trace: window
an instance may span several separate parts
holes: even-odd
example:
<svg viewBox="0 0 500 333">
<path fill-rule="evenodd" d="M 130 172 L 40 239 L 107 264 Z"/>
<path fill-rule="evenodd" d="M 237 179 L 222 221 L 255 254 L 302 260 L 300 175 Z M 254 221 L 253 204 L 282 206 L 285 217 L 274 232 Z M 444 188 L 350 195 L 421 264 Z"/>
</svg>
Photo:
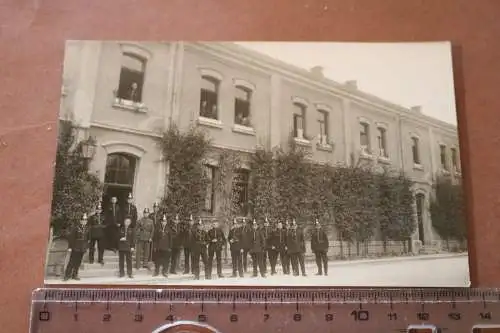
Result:
<svg viewBox="0 0 500 333">
<path fill-rule="evenodd" d="M 240 215 L 246 216 L 248 212 L 248 198 L 249 176 L 249 170 L 239 169 L 235 174 L 233 182 L 233 194 L 234 202 L 236 206 L 239 211 Z"/>
<path fill-rule="evenodd" d="M 215 186 L 216 188 L 215 179 L 216 167 L 215 167 L 211 165 L 203 165 L 205 174 L 205 176 L 207 179 L 207 187 L 205 201 L 204 210 L 209 213 L 213 213 L 214 212 L 215 200 Z"/>
<path fill-rule="evenodd" d="M 105 178 L 104 183 L 109 184 L 127 186 L 132 186 L 134 182 L 136 162 L 136 158 L 132 156 L 126 154 L 118 153 L 108 155 L 107 159 L 106 168 Z"/>
<path fill-rule="evenodd" d="M 418 234 L 420 242 L 424 243 L 425 239 L 424 219 L 425 201 L 426 199 L 424 194 L 420 193 L 418 193 L 415 198 L 416 199 L 417 217 Z"/>
<path fill-rule="evenodd" d="M 458 152 L 456 148 L 451 148 L 451 153 L 452 165 L 453 169 L 455 172 L 459 172 L 460 170 L 458 158 Z"/>
<path fill-rule="evenodd" d="M 215 78 L 207 76 L 202 76 L 201 94 L 200 103 L 200 116 L 206 118 L 217 120 L 218 118 L 218 97 L 220 81 Z"/>
<path fill-rule="evenodd" d="M 124 53 L 122 56 L 121 72 L 120 73 L 119 85 L 116 98 L 138 103 L 142 102 L 142 98 L 144 81 L 146 62 L 146 60 L 138 56 L 128 53 Z"/>
<path fill-rule="evenodd" d="M 329 138 L 329 125 L 328 127 L 329 121 L 329 114 L 328 112 L 323 110 L 319 110 L 318 113 L 319 113 L 319 117 L 318 121 L 319 127 L 320 142 L 323 146 L 324 145 L 328 144 Z"/>
<path fill-rule="evenodd" d="M 448 171 L 448 165 L 447 161 L 446 146 L 444 145 L 440 145 L 440 156 L 441 168 L 444 170 Z"/>
<path fill-rule="evenodd" d="M 378 130 L 377 140 L 378 140 L 379 153 L 381 157 L 383 157 L 388 158 L 387 141 L 387 132 L 385 128 L 381 127 L 380 127 L 376 130 Z"/>
<path fill-rule="evenodd" d="M 300 139 L 304 139 L 305 137 L 305 121 L 306 107 L 303 105 L 296 103 L 294 103 L 293 120 L 293 136 L 296 138 Z"/>
<path fill-rule="evenodd" d="M 252 91 L 247 88 L 238 86 L 235 89 L 235 124 L 250 127 L 250 115 L 251 103 Z"/>
<path fill-rule="evenodd" d="M 419 138 L 415 137 L 412 137 L 412 151 L 413 161 L 414 165 L 421 165 L 421 163 L 419 151 Z"/>
<path fill-rule="evenodd" d="M 360 126 L 360 144 L 361 148 L 365 150 L 368 154 L 370 150 L 370 131 L 369 124 L 361 121 Z"/>
</svg>

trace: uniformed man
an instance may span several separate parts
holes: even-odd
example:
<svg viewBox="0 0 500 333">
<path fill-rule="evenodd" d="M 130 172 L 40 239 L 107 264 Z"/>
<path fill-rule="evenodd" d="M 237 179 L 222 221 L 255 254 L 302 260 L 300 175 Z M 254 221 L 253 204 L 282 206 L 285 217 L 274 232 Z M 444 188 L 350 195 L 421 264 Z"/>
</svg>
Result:
<svg viewBox="0 0 500 333">
<path fill-rule="evenodd" d="M 232 225 L 231 229 L 228 235 L 228 239 L 230 246 L 233 275 L 231 276 L 236 277 L 238 276 L 243 277 L 243 268 L 242 257 L 243 249 L 241 248 L 242 236 L 242 229 L 236 218 L 235 218 Z"/>
<path fill-rule="evenodd" d="M 172 244 L 172 248 L 170 268 L 170 274 L 177 274 L 177 272 L 183 240 L 182 239 L 183 236 L 178 213 L 175 217 L 170 225 L 171 231 Z"/>
<path fill-rule="evenodd" d="M 297 229 L 296 224 L 292 224 L 287 234 L 287 252 L 290 258 L 293 273 L 294 277 L 299 275 L 299 258 L 301 251 L 301 246 L 302 242 L 301 238 L 301 233 Z"/>
<path fill-rule="evenodd" d="M 283 223 L 279 220 L 276 228 L 273 232 L 271 240 L 271 249 L 269 250 L 270 256 L 269 254 L 270 259 L 271 273 L 272 275 L 276 274 L 276 270 L 277 260 L 279 256 L 282 268 L 284 274 L 290 274 L 289 270 L 290 266 L 289 259 L 286 249 L 286 240 L 287 232 L 283 227 Z"/>
<path fill-rule="evenodd" d="M 64 281 L 66 281 L 70 279 L 79 280 L 78 273 L 82 260 L 84 254 L 87 250 L 89 245 L 89 228 L 87 224 L 88 220 L 87 214 L 83 214 L 82 218 L 76 225 L 72 226 L 69 232 L 68 237 L 68 251 L 70 252 L 70 256 L 69 261 L 65 270 Z"/>
<path fill-rule="evenodd" d="M 132 271 L 132 255 L 135 250 L 135 245 L 136 237 L 134 228 L 135 226 L 132 222 L 131 217 L 126 217 L 123 223 L 120 227 L 119 252 L 119 276 L 120 278 L 125 276 L 125 264 L 126 266 L 127 274 L 129 278 L 133 278 Z"/>
<path fill-rule="evenodd" d="M 306 246 L 304 230 L 303 228 L 299 227 L 294 219 L 292 222 L 292 227 L 295 228 L 300 236 L 300 252 L 298 257 L 299 265 L 301 272 L 303 276 L 307 276 L 305 268 L 305 260 Z"/>
<path fill-rule="evenodd" d="M 328 275 L 328 259 L 327 254 L 329 247 L 329 241 L 326 233 L 320 224 L 318 219 L 316 219 L 315 224 L 315 228 L 311 234 L 311 249 L 315 256 L 318 271 L 316 275 L 322 275 L 324 271 L 324 276 Z"/>
<path fill-rule="evenodd" d="M 193 234 L 194 220 L 192 215 L 190 215 L 189 220 L 182 224 L 183 242 L 184 264 L 184 274 L 188 274 L 191 273 L 191 265 L 192 261 L 191 254 L 191 249 L 192 245 L 191 245 L 193 238 Z"/>
<path fill-rule="evenodd" d="M 162 268 L 162 274 L 164 277 L 168 277 L 168 270 L 170 261 L 171 251 L 171 238 L 170 229 L 167 224 L 167 219 L 165 214 L 163 218 L 157 227 L 155 227 L 155 235 L 153 241 L 154 246 L 155 270 L 153 276 L 158 276 L 160 272 L 160 268 Z"/>
<path fill-rule="evenodd" d="M 138 220 L 136 228 L 137 243 L 136 248 L 136 269 L 143 268 L 149 269 L 149 260 L 154 234 L 154 230 L 155 228 L 153 220 L 148 216 L 150 216 L 150 212 L 148 208 L 145 208 L 143 212 L 143 217 Z"/>
<path fill-rule="evenodd" d="M 284 265 L 283 270 L 285 275 L 288 275 L 292 272 L 290 271 L 291 265 L 291 258 L 288 252 L 288 248 L 286 242 L 288 241 L 285 241 L 284 254 L 284 259 L 282 263 Z M 286 218 L 284 227 L 286 239 L 288 239 L 288 236 L 291 231 L 290 221 Z"/>
<path fill-rule="evenodd" d="M 129 193 L 127 200 L 127 203 L 124 208 L 123 215 L 123 219 L 128 218 L 130 218 L 133 225 L 136 225 L 138 217 L 138 214 L 137 209 L 134 203 L 133 202 L 133 198 L 132 193 Z"/>
<path fill-rule="evenodd" d="M 264 270 L 267 275 L 267 264 L 268 258 L 270 262 L 271 261 L 270 254 L 271 246 L 272 231 L 273 231 L 271 226 L 267 217 L 265 217 L 264 224 L 262 228 L 262 230 L 264 237 L 265 241 L 265 245 L 263 255 L 262 257 Z"/>
<path fill-rule="evenodd" d="M 104 241 L 104 228 L 101 203 L 99 201 L 96 211 L 89 217 L 88 222 L 90 229 L 89 257 L 89 263 L 92 264 L 94 263 L 95 253 L 95 248 L 97 244 L 98 258 L 98 263 L 104 265 L 103 259 L 105 246 Z"/>
<path fill-rule="evenodd" d="M 161 216 L 158 202 L 154 202 L 152 211 L 149 217 L 153 220 L 153 224 L 155 228 L 159 225 L 161 220 Z M 155 261 L 155 257 L 153 257 L 157 254 L 153 251 L 155 247 L 154 240 L 153 238 L 153 242 L 151 245 L 151 250 L 149 256 L 148 261 Z"/>
<path fill-rule="evenodd" d="M 251 239 L 250 235 L 252 231 L 252 226 L 250 220 L 247 224 L 247 221 L 245 217 L 243 217 L 241 235 L 242 233 L 242 238 L 241 247 L 243 251 L 242 252 L 242 261 L 244 272 L 247 273 L 248 264 L 248 256 L 251 246 Z"/>
<path fill-rule="evenodd" d="M 203 230 L 203 225 L 201 217 L 196 225 L 195 223 L 195 227 L 193 235 L 192 252 L 193 259 L 192 266 L 192 270 L 194 274 L 196 279 L 200 279 L 200 258 L 201 258 L 205 271 L 205 278 L 209 280 L 209 273 L 207 267 L 207 260 L 208 262 L 207 253 L 207 234 L 205 230 Z"/>
<path fill-rule="evenodd" d="M 119 234 L 119 227 L 122 223 L 120 206 L 118 205 L 116 196 L 111 198 L 111 203 L 107 210 L 105 217 L 105 241 L 106 245 L 105 249 L 111 250 L 115 252 L 118 250 Z"/>
<path fill-rule="evenodd" d="M 221 229 L 217 220 L 214 220 L 211 228 L 208 232 L 208 267 L 209 277 L 213 276 L 212 275 L 213 260 L 215 255 L 216 260 L 217 270 L 217 274 L 219 278 L 223 278 L 222 271 L 222 250 L 226 242 L 226 238 L 222 229 Z"/>
<path fill-rule="evenodd" d="M 250 245 L 250 252 L 252 260 L 253 268 L 253 277 L 257 277 L 259 272 L 262 277 L 266 276 L 264 268 L 263 261 L 262 257 L 265 250 L 265 241 L 264 236 L 262 231 L 259 227 L 255 219 L 252 224 L 252 229 L 249 233 Z"/>
</svg>

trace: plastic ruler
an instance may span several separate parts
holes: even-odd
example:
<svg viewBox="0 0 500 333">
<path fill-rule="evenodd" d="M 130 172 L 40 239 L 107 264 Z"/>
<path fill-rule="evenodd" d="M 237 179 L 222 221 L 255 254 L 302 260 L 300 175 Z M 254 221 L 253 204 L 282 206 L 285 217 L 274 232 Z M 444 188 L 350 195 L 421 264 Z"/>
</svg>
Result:
<svg viewBox="0 0 500 333">
<path fill-rule="evenodd" d="M 401 332 L 418 333 L 449 332 L 500 333 L 500 290 L 494 289 L 485 290 L 464 288 L 444 289 L 429 288 L 421 289 L 346 289 L 342 288 L 280 289 L 259 288 L 237 289 L 214 289 L 210 288 L 190 289 L 98 289 L 49 288 L 35 290 L 33 294 L 30 333 L 84 333 L 136 333 L 140 332 L 169 333 L 216 332 L 227 333 L 304 332 L 309 333 L 332 332 Z"/>
</svg>

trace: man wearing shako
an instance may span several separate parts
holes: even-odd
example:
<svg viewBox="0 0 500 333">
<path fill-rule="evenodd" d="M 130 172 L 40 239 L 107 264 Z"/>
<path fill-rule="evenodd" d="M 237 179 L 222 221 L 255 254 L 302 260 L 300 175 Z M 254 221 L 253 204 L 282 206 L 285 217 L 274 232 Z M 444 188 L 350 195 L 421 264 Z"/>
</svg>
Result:
<svg viewBox="0 0 500 333">
<path fill-rule="evenodd" d="M 160 223 L 155 227 L 155 231 L 153 240 L 154 248 L 155 268 L 153 276 L 158 276 L 160 272 L 160 267 L 162 270 L 161 272 L 164 277 L 168 277 L 168 270 L 170 261 L 172 240 L 169 226 L 167 224 L 167 219 L 165 214 Z"/>
<path fill-rule="evenodd" d="M 231 276 L 236 277 L 238 276 L 243 277 L 243 270 L 242 255 L 243 249 L 241 248 L 242 236 L 242 229 L 236 218 L 235 218 L 232 225 L 231 229 L 228 235 L 228 239 L 230 246 L 233 275 Z"/>
<path fill-rule="evenodd" d="M 175 217 L 170 225 L 172 242 L 172 248 L 170 268 L 170 274 L 177 274 L 177 270 L 179 262 L 180 257 L 180 253 L 182 246 L 183 241 L 182 236 L 182 231 L 179 216 L 177 213 Z"/>
<path fill-rule="evenodd" d="M 124 221 L 120 228 L 119 251 L 119 277 L 125 277 L 125 266 L 129 278 L 133 278 L 132 271 L 132 254 L 135 250 L 135 246 L 136 236 L 134 226 L 130 217 L 126 217 Z"/>
<path fill-rule="evenodd" d="M 136 248 L 136 269 L 143 268 L 149 268 L 149 260 L 154 234 L 154 230 L 155 228 L 153 220 L 149 217 L 150 213 L 149 209 L 145 208 L 143 212 L 143 217 L 138 220 L 136 228 L 137 243 Z"/>
<path fill-rule="evenodd" d="M 329 241 L 326 233 L 322 227 L 318 219 L 315 219 L 315 229 L 311 233 L 311 249 L 315 255 L 316 262 L 318 270 L 317 275 L 321 275 L 324 273 L 325 276 L 328 275 L 328 261 L 327 254 L 329 247 Z"/>
<path fill-rule="evenodd" d="M 223 247 L 226 243 L 226 238 L 222 229 L 221 229 L 217 220 L 214 220 L 211 228 L 208 232 L 207 236 L 208 240 L 208 267 L 209 277 L 213 276 L 212 275 L 213 260 L 215 255 L 217 270 L 217 274 L 219 278 L 223 278 L 222 271 L 222 251 Z"/>
<path fill-rule="evenodd" d="M 192 246 L 192 257 L 193 255 L 192 269 L 196 279 L 200 279 L 200 257 L 204 266 L 205 274 L 205 278 L 209 279 L 208 263 L 207 252 L 207 234 L 205 230 L 203 230 L 203 223 L 200 217 L 199 222 L 195 224 L 195 228 L 193 234 L 194 237 Z"/>
<path fill-rule="evenodd" d="M 253 268 L 253 277 L 257 277 L 259 272 L 262 277 L 266 276 L 262 258 L 263 254 L 265 250 L 265 241 L 264 236 L 262 231 L 259 227 L 255 219 L 252 224 L 252 230 L 249 234 L 250 244 L 250 252 L 252 260 Z"/>
<path fill-rule="evenodd" d="M 71 279 L 80 280 L 78 275 L 79 269 L 81 265 L 83 256 L 87 250 L 89 245 L 89 228 L 87 224 L 88 220 L 87 214 L 83 214 L 81 220 L 75 225 L 71 227 L 68 236 L 68 251 L 70 252 L 70 256 L 65 272 L 64 277 L 64 281 Z"/>
</svg>

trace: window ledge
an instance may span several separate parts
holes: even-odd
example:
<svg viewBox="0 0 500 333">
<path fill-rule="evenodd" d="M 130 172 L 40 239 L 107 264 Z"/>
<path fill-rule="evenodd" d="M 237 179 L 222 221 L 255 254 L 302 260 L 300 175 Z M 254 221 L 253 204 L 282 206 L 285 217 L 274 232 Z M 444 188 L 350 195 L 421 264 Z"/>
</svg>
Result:
<svg viewBox="0 0 500 333">
<path fill-rule="evenodd" d="M 318 150 L 328 152 L 333 152 L 334 148 L 334 144 L 332 143 L 325 143 L 327 144 L 321 143 L 317 143 L 316 146 Z"/>
<path fill-rule="evenodd" d="M 148 108 L 146 107 L 144 103 L 136 102 L 119 98 L 115 98 L 115 99 L 112 106 L 115 108 L 119 108 L 120 109 L 134 111 L 140 113 L 146 113 L 148 112 Z"/>
<path fill-rule="evenodd" d="M 220 120 L 208 118 L 200 116 L 198 118 L 198 124 L 210 127 L 222 129 L 223 127 L 222 123 Z"/>
<path fill-rule="evenodd" d="M 234 124 L 232 130 L 234 132 L 235 132 L 243 134 L 255 136 L 256 134 L 255 129 L 251 127 L 237 124 Z"/>
<path fill-rule="evenodd" d="M 413 169 L 423 171 L 424 169 L 423 165 L 419 163 L 414 163 L 413 168 Z"/>
<path fill-rule="evenodd" d="M 312 143 L 308 140 L 303 138 L 295 137 L 294 138 L 295 143 L 296 143 L 303 146 L 310 146 L 311 144 Z"/>
<path fill-rule="evenodd" d="M 379 162 L 385 164 L 391 164 L 391 161 L 389 157 L 387 156 L 379 156 L 378 159 Z"/>
</svg>

